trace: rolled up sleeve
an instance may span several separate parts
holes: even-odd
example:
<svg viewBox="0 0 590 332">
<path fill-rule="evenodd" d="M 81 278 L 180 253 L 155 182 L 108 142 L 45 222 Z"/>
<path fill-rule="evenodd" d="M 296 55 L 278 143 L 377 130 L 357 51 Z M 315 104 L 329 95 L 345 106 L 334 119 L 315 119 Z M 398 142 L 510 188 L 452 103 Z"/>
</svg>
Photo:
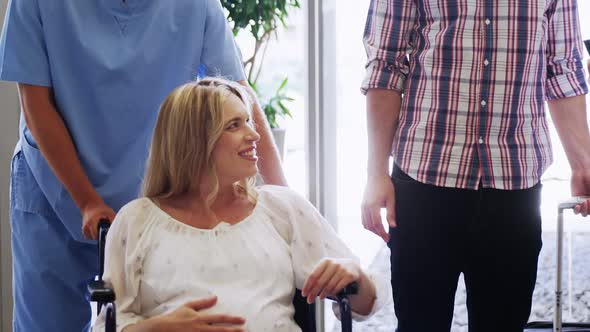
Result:
<svg viewBox="0 0 590 332">
<path fill-rule="evenodd" d="M 547 100 L 552 100 L 582 95 L 588 93 L 588 86 L 585 75 L 583 60 L 583 44 L 580 31 L 576 0 L 555 0 L 549 8 L 546 15 L 549 19 L 547 45 L 547 73 L 545 94 Z"/>
<path fill-rule="evenodd" d="M 384 89 L 391 89 L 403 92 L 409 71 L 408 53 L 412 51 L 412 36 L 417 15 L 414 1 L 400 0 L 372 0 L 370 6 L 366 22 L 363 40 L 367 56 L 366 74 L 361 86 L 361 93 L 366 94 L 368 90 L 373 88 Z"/>
</svg>

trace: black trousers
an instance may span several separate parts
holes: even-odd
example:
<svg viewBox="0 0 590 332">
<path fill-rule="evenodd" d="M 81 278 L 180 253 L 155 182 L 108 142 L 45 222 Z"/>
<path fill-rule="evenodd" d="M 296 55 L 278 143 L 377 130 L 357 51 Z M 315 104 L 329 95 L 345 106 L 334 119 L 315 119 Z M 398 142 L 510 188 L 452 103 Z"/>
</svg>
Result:
<svg viewBox="0 0 590 332">
<path fill-rule="evenodd" d="M 532 296 L 536 279 L 538 257 L 542 245 L 540 207 L 541 184 L 525 190 L 502 190 L 482 188 L 478 190 L 470 190 L 438 187 L 417 182 L 404 173 L 396 166 L 393 171 L 392 180 L 395 186 L 397 227 L 390 229 L 391 238 L 388 244 L 391 250 L 392 287 L 395 311 L 398 321 L 398 332 L 449 332 L 452 321 L 455 295 L 459 276 L 463 272 L 466 285 L 469 332 L 521 332 L 530 315 Z"/>
</svg>

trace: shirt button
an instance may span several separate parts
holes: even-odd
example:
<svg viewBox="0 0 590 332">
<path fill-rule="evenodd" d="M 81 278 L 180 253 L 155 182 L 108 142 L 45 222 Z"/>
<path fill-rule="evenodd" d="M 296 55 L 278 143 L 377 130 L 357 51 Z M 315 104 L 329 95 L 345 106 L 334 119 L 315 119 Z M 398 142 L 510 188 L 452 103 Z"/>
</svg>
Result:
<svg viewBox="0 0 590 332">
<path fill-rule="evenodd" d="M 488 25 L 492 22 L 488 19 L 486 19 L 485 22 L 486 25 Z"/>
<path fill-rule="evenodd" d="M 480 135 L 478 142 L 480 143 L 478 144 L 483 144 L 483 142 L 484 142 L 482 137 Z"/>
<path fill-rule="evenodd" d="M 482 100 L 481 103 L 482 106 L 486 106 L 487 104 L 485 100 Z"/>
<path fill-rule="evenodd" d="M 489 63 L 488 59 L 485 59 L 484 61 L 484 65 L 487 66 L 489 65 Z"/>
</svg>

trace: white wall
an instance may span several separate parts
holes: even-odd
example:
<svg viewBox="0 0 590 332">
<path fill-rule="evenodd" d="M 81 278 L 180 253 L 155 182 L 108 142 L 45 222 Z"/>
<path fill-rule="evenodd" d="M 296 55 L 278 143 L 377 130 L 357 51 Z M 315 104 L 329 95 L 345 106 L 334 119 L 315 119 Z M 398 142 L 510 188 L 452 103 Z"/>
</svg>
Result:
<svg viewBox="0 0 590 332">
<path fill-rule="evenodd" d="M 18 128 L 18 101 L 15 84 L 0 82 L 0 331 L 11 331 L 12 315 L 12 284 L 11 279 L 12 275 L 11 260 L 10 227 L 8 214 L 9 206 L 9 184 L 10 162 L 15 143 L 17 138 Z M 1 0 L 1 4 L 0 8 L 3 14 L 6 0 Z"/>
<path fill-rule="evenodd" d="M 8 216 L 9 204 L 9 184 L 10 162 L 15 143 L 17 138 L 18 128 L 18 100 L 15 84 L 0 82 L 0 331 L 8 332 L 12 330 L 12 280 L 10 232 L 10 225 Z M 0 22 L 4 22 L 3 21 L 7 0 L 0 0 Z"/>
</svg>

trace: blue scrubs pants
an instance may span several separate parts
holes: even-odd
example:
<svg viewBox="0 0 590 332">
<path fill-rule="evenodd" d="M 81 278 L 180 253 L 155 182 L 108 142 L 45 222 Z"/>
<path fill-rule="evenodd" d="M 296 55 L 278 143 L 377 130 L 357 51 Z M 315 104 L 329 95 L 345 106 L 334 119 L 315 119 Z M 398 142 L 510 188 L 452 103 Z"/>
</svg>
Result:
<svg viewBox="0 0 590 332">
<path fill-rule="evenodd" d="M 86 284 L 98 273 L 96 244 L 82 243 L 73 239 L 61 221 L 57 218 L 48 202 L 39 188 L 21 152 L 18 152 L 13 159 L 11 175 L 10 209 L 12 234 L 13 276 L 14 310 L 13 323 L 13 332 L 45 332 L 50 331 L 71 332 L 90 331 L 91 308 L 86 296 Z"/>
</svg>

